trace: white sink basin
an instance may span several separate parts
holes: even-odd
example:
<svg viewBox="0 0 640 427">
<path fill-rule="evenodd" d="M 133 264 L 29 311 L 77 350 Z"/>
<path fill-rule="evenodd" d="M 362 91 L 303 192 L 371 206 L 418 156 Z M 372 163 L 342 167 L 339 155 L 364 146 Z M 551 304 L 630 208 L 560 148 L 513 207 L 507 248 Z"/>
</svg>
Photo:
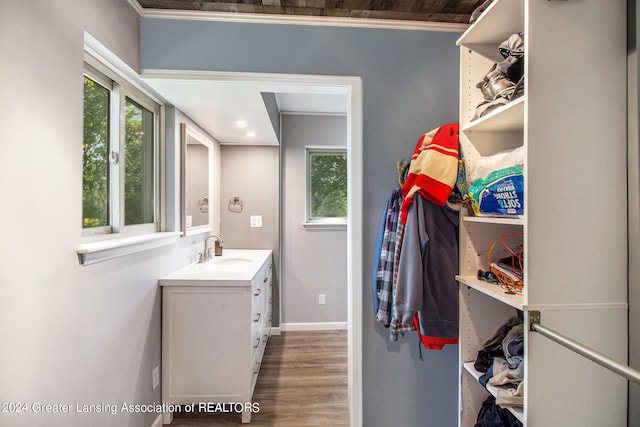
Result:
<svg viewBox="0 0 640 427">
<path fill-rule="evenodd" d="M 210 260 L 203 263 L 193 263 L 160 279 L 158 284 L 165 286 L 249 286 L 253 278 L 267 259 L 271 256 L 271 250 L 266 250 L 224 249 L 222 256 L 214 257 Z"/>
</svg>

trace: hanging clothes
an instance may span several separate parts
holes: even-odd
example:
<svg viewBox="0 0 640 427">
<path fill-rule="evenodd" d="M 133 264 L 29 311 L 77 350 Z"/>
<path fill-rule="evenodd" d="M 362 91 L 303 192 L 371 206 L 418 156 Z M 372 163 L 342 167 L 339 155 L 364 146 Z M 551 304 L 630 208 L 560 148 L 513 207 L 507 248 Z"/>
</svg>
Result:
<svg viewBox="0 0 640 427">
<path fill-rule="evenodd" d="M 433 130 L 423 135 L 418 141 L 411 157 L 399 161 L 397 165 L 399 183 L 403 186 L 395 189 L 389 197 L 379 229 L 372 274 L 374 307 L 376 315 L 376 321 L 389 328 L 391 341 L 397 340 L 399 334 L 414 331 L 418 332 L 421 342 L 428 349 L 441 349 L 444 345 L 458 343 L 458 287 L 454 277 L 458 270 L 458 212 L 445 205 L 459 177 L 459 158 L 458 123 L 452 123 Z"/>
<path fill-rule="evenodd" d="M 394 284 L 397 278 L 397 268 L 399 260 L 399 253 L 401 245 L 401 235 L 398 234 L 398 229 L 400 213 L 402 202 L 402 195 L 399 187 L 393 190 L 388 199 L 384 214 L 382 218 L 377 241 L 373 274 L 373 285 L 374 305 L 376 316 L 376 321 L 382 324 L 386 327 L 390 325 L 392 316 L 393 294 Z"/>
<path fill-rule="evenodd" d="M 458 225 L 459 213 L 447 206 L 438 206 L 427 200 L 418 193 L 409 207 L 403 237 L 398 269 L 397 284 L 394 305 L 397 311 L 398 323 L 413 323 L 416 314 L 422 343 L 428 349 L 440 349 L 446 344 L 454 344 L 458 342 L 458 287 L 455 277 L 458 271 Z"/>
<path fill-rule="evenodd" d="M 415 193 L 419 193 L 426 199 L 439 206 L 444 206 L 458 178 L 459 131 L 459 123 L 451 123 L 435 129 L 423 135 L 418 141 L 414 150 L 406 179 L 402 187 L 404 199 L 402 208 L 401 221 L 405 224 L 407 214 Z"/>
</svg>

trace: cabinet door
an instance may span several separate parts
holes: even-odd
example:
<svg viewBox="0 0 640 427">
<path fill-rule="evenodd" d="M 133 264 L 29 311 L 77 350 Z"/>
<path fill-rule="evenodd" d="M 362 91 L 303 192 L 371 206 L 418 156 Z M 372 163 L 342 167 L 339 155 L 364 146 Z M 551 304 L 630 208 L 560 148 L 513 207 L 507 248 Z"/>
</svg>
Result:
<svg viewBox="0 0 640 427">
<path fill-rule="evenodd" d="M 163 350 L 168 370 L 164 372 L 169 378 L 168 391 L 165 395 L 173 403 L 190 403 L 199 399 L 203 401 L 221 401 L 239 399 L 246 393 L 247 383 L 246 378 L 250 363 L 247 343 L 250 339 L 246 320 L 250 312 L 250 301 L 247 288 L 189 288 L 185 289 L 165 289 L 163 339 L 169 346 Z"/>
</svg>

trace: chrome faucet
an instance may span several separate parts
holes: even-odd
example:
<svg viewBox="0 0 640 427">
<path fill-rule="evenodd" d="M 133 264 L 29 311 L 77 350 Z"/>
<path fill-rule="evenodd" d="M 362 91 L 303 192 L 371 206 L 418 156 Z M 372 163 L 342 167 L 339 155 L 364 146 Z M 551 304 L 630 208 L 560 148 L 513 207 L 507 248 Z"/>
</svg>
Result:
<svg viewBox="0 0 640 427">
<path fill-rule="evenodd" d="M 212 249 L 209 245 L 209 239 L 214 238 L 216 239 L 214 252 L 215 256 L 221 256 L 223 247 L 223 240 L 221 236 L 217 234 L 213 234 L 208 236 L 205 240 L 204 255 L 204 261 L 211 260 L 212 256 L 211 255 L 211 249 Z"/>
</svg>

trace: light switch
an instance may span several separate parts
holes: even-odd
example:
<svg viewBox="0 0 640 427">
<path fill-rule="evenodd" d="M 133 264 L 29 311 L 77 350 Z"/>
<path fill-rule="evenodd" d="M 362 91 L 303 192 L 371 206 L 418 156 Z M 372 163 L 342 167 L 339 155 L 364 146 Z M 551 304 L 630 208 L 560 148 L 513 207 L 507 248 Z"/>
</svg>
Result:
<svg viewBox="0 0 640 427">
<path fill-rule="evenodd" d="M 257 228 L 262 227 L 262 216 L 258 215 L 256 216 L 250 216 L 250 226 L 253 228 Z"/>
</svg>

